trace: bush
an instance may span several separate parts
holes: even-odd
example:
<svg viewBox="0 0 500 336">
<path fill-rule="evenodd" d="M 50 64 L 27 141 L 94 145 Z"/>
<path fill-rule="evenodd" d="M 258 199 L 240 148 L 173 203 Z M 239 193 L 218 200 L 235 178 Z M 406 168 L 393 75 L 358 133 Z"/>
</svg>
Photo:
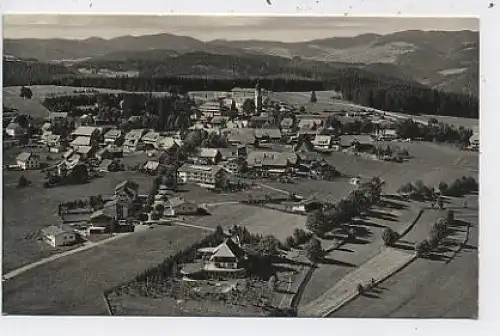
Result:
<svg viewBox="0 0 500 336">
<path fill-rule="evenodd" d="M 445 237 L 447 233 L 447 224 L 446 219 L 441 218 L 436 221 L 433 225 L 431 231 L 431 236 L 439 241 Z"/>
<path fill-rule="evenodd" d="M 415 247 L 415 251 L 416 251 L 418 256 L 424 256 L 428 254 L 431 250 L 431 245 L 427 239 L 424 239 L 416 244 Z"/>
<path fill-rule="evenodd" d="M 46 160 L 51 161 L 49 160 L 53 160 L 53 157 L 51 155 L 47 155 L 46 158 Z"/>
<path fill-rule="evenodd" d="M 295 246 L 296 245 L 300 245 L 305 243 L 310 239 L 311 235 L 302 229 L 296 228 L 293 233 L 293 236 L 291 237 L 294 241 Z"/>
<path fill-rule="evenodd" d="M 286 238 L 285 245 L 288 248 L 292 248 L 296 247 L 296 242 L 293 236 L 290 236 Z"/>
<path fill-rule="evenodd" d="M 151 219 L 154 220 L 155 220 L 155 221 L 160 219 L 160 214 L 157 212 L 153 212 L 151 216 Z"/>
<path fill-rule="evenodd" d="M 448 188 L 448 184 L 444 182 L 440 182 L 438 188 L 442 195 L 445 195 L 447 192 Z"/>
<path fill-rule="evenodd" d="M 322 248 L 321 243 L 318 238 L 314 237 L 308 241 L 308 242 L 305 247 L 305 251 L 308 258 L 309 259 L 314 262 L 321 258 L 322 257 L 324 252 Z"/>
<path fill-rule="evenodd" d="M 392 246 L 399 238 L 399 234 L 395 231 L 390 228 L 386 228 L 382 233 L 382 238 L 386 246 Z"/>
<path fill-rule="evenodd" d="M 24 175 L 21 175 L 18 181 L 18 185 L 17 186 L 18 188 L 22 188 L 27 187 L 30 183 L 30 181 L 26 179 Z"/>
<path fill-rule="evenodd" d="M 447 209 L 446 216 L 446 220 L 447 224 L 451 225 L 452 223 L 453 225 L 454 219 L 454 211 L 450 209 L 448 211 Z"/>
<path fill-rule="evenodd" d="M 358 284 L 357 287 L 358 294 L 360 294 L 360 295 L 364 293 L 364 286 L 362 284 Z"/>
</svg>

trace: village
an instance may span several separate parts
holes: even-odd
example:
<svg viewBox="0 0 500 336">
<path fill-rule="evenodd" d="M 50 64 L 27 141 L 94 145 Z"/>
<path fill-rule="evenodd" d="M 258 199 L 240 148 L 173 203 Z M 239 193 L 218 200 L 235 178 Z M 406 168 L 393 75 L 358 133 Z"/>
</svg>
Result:
<svg viewBox="0 0 500 336">
<path fill-rule="evenodd" d="M 402 209 L 398 214 L 402 219 L 419 213 L 415 202 L 432 202 L 432 208 L 443 209 L 444 189 L 437 185 L 430 187 L 420 184 L 401 186 L 414 180 L 403 180 L 397 186 L 364 168 L 373 164 L 389 167 L 411 163 L 414 153 L 434 130 L 442 129 L 443 125 L 430 121 L 422 125 L 410 118 L 392 116 L 367 108 L 333 108 L 328 104 L 317 103 L 318 99 L 334 102 L 340 98 L 333 92 L 308 92 L 301 106 L 280 100 L 280 95 L 263 89 L 257 81 L 255 88 L 235 88 L 229 92 L 194 92 L 175 98 L 185 102 L 178 116 L 187 116 L 186 122 L 175 120 L 174 129 L 162 130 L 147 127 L 150 122 L 147 102 L 128 118 L 123 118 L 129 96 L 109 95 L 107 104 L 98 93 L 85 93 L 95 105 L 68 106 L 72 112 L 52 111 L 42 120 L 13 112 L 4 121 L 4 144 L 5 170 L 17 178 L 16 188 L 27 193 L 37 185 L 53 197 L 55 216 L 51 224 L 27 233 L 32 245 L 37 241 L 47 245 L 40 249 L 53 256 L 92 248 L 118 239 L 173 227 L 195 228 L 211 233 L 201 241 L 177 252 L 160 266 L 145 270 L 130 284 L 118 285 L 106 292 L 113 314 L 124 314 L 120 297 L 132 292 L 145 297 L 175 298 L 174 306 L 207 300 L 229 302 L 253 314 L 296 315 L 300 297 L 311 295 L 306 284 L 318 262 L 345 244 L 355 244 L 367 230 L 354 224 L 356 218 L 381 202 L 383 188 L 388 187 L 401 198 L 396 205 Z M 402 222 L 382 216 L 388 246 L 405 234 L 400 227 L 390 225 L 390 220 Z M 479 148 L 479 136 L 464 129 L 451 131 L 469 134 L 459 151 L 474 152 Z M 477 190 L 477 182 L 458 177 L 453 186 L 466 193 Z M 378 279 L 368 278 L 358 282 L 354 291 L 358 294 L 371 288 Z M 333 221 L 343 224 L 336 227 L 328 217 L 337 218 L 330 212 L 340 207 L 346 212 Z M 44 98 L 63 101 L 72 94 L 63 93 Z M 160 290 L 152 284 L 167 281 L 169 285 Z M 417 135 L 407 130 L 412 127 L 426 129 Z M 430 253 L 431 248 L 424 244 L 420 253 Z M 319 314 L 308 308 L 301 315 Z M 69 196 L 56 198 L 59 191 Z M 211 310 L 225 311 L 218 305 Z M 320 314 L 334 312 L 331 307 Z M 31 89 L 23 87 L 21 95 Z M 260 218 L 252 214 L 260 210 Z M 81 185 L 87 192 L 78 192 Z"/>
</svg>

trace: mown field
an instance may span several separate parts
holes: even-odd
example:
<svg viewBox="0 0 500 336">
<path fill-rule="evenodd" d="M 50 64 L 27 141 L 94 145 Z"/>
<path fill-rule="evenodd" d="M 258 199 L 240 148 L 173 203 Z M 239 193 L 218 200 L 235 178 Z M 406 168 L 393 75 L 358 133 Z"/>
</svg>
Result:
<svg viewBox="0 0 500 336">
<path fill-rule="evenodd" d="M 251 233 L 264 235 L 271 234 L 275 236 L 282 241 L 292 234 L 295 228 L 305 229 L 305 225 L 306 217 L 287 213 L 271 209 L 241 204 L 226 204 L 212 208 L 210 216 L 202 217 L 195 220 L 192 224 L 214 228 L 219 225 L 225 228 L 229 228 L 234 225 L 245 226 Z"/>
<path fill-rule="evenodd" d="M 174 226 L 176 227 L 159 227 L 132 234 L 124 238 L 65 257 L 30 270 L 4 282 L 3 287 L 3 313 L 13 315 L 107 315 L 107 311 L 103 296 L 104 291 L 131 279 L 149 267 L 155 266 L 171 255 L 203 238 L 208 232 L 198 229 Z"/>
<path fill-rule="evenodd" d="M 375 292 L 368 296 L 361 296 L 333 314 L 332 317 L 373 317 L 382 318 L 386 317 L 425 318 L 478 318 L 478 221 L 477 196 L 468 197 L 470 209 L 455 209 L 458 229 L 463 230 L 470 223 L 468 240 L 461 250 L 451 259 L 444 257 L 417 259 L 408 266 L 375 288 Z M 460 206 L 461 199 L 451 204 Z M 415 240 L 416 236 L 412 238 L 408 236 L 407 240 Z"/>
<path fill-rule="evenodd" d="M 3 170 L 3 273 L 28 263 L 36 261 L 60 250 L 52 249 L 39 242 L 29 239 L 33 233 L 47 226 L 58 223 L 57 207 L 60 202 L 85 198 L 92 195 L 112 195 L 116 185 L 124 180 L 129 179 L 139 184 L 141 193 L 148 193 L 151 186 L 152 177 L 132 172 L 124 172 L 108 173 L 104 176 L 82 185 L 69 185 L 46 189 L 42 186 L 43 174 L 39 171 L 7 171 Z M 17 181 L 22 174 L 33 184 L 23 189 L 17 189 Z"/>
</svg>

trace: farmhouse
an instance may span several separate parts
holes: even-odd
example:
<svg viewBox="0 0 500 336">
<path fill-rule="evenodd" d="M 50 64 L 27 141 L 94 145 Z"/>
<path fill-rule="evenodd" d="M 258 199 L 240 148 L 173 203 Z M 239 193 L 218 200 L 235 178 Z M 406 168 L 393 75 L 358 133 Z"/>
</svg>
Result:
<svg viewBox="0 0 500 336">
<path fill-rule="evenodd" d="M 210 101 L 203 104 L 198 108 L 199 110 L 205 118 L 212 118 L 218 116 L 222 116 L 225 111 L 228 110 L 221 102 L 217 101 Z"/>
<path fill-rule="evenodd" d="M 248 154 L 247 161 L 249 168 L 265 173 L 276 174 L 281 174 L 285 173 L 287 168 L 295 167 L 298 163 L 299 160 L 297 154 L 290 152 L 282 152 L 260 151 L 253 151 Z"/>
<path fill-rule="evenodd" d="M 300 120 L 299 119 L 298 127 L 299 129 L 304 130 L 315 130 L 321 126 L 322 126 L 323 122 L 321 119 L 315 119 L 305 118 Z"/>
<path fill-rule="evenodd" d="M 131 203 L 138 198 L 138 189 L 139 187 L 137 183 L 130 181 L 127 180 L 122 182 L 115 187 L 115 199 L 119 200 L 122 202 L 127 203 Z"/>
<path fill-rule="evenodd" d="M 154 147 L 156 146 L 157 142 L 160 138 L 160 134 L 157 132 L 151 131 L 147 133 L 141 139 L 145 146 Z"/>
<path fill-rule="evenodd" d="M 281 132 L 286 134 L 293 133 L 294 127 L 294 120 L 291 118 L 285 118 L 280 122 Z"/>
<path fill-rule="evenodd" d="M 198 155 L 199 158 L 202 159 L 206 160 L 210 164 L 216 164 L 221 161 L 222 156 L 219 150 L 214 148 L 200 148 Z"/>
<path fill-rule="evenodd" d="M 125 135 L 125 139 L 123 147 L 123 151 L 126 152 L 135 152 L 136 150 L 140 150 L 142 147 L 141 137 L 148 131 L 144 129 L 134 129 L 129 132 Z"/>
<path fill-rule="evenodd" d="M 117 129 L 110 129 L 104 136 L 104 143 L 107 144 L 115 144 L 118 140 L 122 138 L 123 135 L 121 130 Z"/>
<path fill-rule="evenodd" d="M 145 170 L 152 173 L 157 172 L 159 165 L 160 165 L 158 161 L 154 161 L 150 160 L 149 162 L 148 160 L 144 166 L 144 170 Z"/>
<path fill-rule="evenodd" d="M 60 121 L 64 122 L 66 121 L 68 117 L 68 113 L 66 112 L 50 112 L 49 116 L 49 120 L 52 122 Z"/>
<path fill-rule="evenodd" d="M 342 135 L 340 138 L 340 145 L 342 148 L 346 148 L 353 147 L 358 150 L 369 149 L 373 148 L 373 138 L 369 135 Z"/>
<path fill-rule="evenodd" d="M 81 136 L 77 136 L 70 144 L 70 146 L 76 149 L 77 148 L 80 146 L 91 146 L 92 144 L 91 138 L 89 137 Z"/>
<path fill-rule="evenodd" d="M 473 149 L 478 150 L 480 146 L 480 140 L 479 133 L 474 133 L 469 139 L 470 147 Z"/>
<path fill-rule="evenodd" d="M 332 137 L 327 135 L 316 135 L 314 140 L 312 142 L 315 148 L 320 149 L 327 149 L 331 148 L 332 142 Z"/>
<path fill-rule="evenodd" d="M 177 170 L 178 181 L 179 184 L 184 184 L 188 182 L 195 183 L 203 187 L 211 189 L 215 189 L 222 188 L 226 183 L 227 177 L 227 173 L 222 167 L 218 166 L 205 166 L 185 164 Z"/>
<path fill-rule="evenodd" d="M 97 127 L 85 126 L 81 126 L 71 133 L 72 140 L 73 139 L 75 139 L 79 137 L 86 137 L 90 139 L 92 141 L 97 141 L 100 134 L 99 135 L 99 130 Z"/>
<path fill-rule="evenodd" d="M 6 131 L 6 134 L 12 137 L 17 137 L 22 136 L 26 134 L 26 130 L 17 123 L 10 123 L 7 127 L 5 133 Z"/>
<path fill-rule="evenodd" d="M 239 244 L 234 241 L 233 238 L 226 238 L 223 243 L 215 247 L 209 247 L 198 249 L 198 252 L 201 253 L 203 262 L 203 271 L 211 273 L 234 273 L 239 274 L 245 272 L 245 268 L 248 257 L 246 253 Z"/>
<path fill-rule="evenodd" d="M 198 206 L 194 203 L 186 201 L 183 197 L 175 197 L 170 199 L 169 200 L 167 204 L 168 204 L 169 209 L 172 216 L 183 215 L 193 215 L 198 213 Z"/>
<path fill-rule="evenodd" d="M 175 139 L 172 137 L 161 137 L 157 140 L 156 145 L 155 145 L 157 149 L 169 150 L 169 149 L 181 147 L 183 145 L 183 141 L 181 140 Z"/>
<path fill-rule="evenodd" d="M 23 152 L 17 156 L 16 161 L 17 165 L 22 169 L 24 170 L 37 169 L 40 167 L 39 156 L 35 154 L 26 152 Z"/>
<path fill-rule="evenodd" d="M 61 227 L 57 226 L 49 226 L 41 230 L 44 240 L 52 246 L 54 247 L 68 245 L 75 243 L 77 238 L 75 232 L 65 230 Z"/>
<path fill-rule="evenodd" d="M 253 144 L 255 140 L 255 134 L 253 129 L 245 128 L 232 128 L 230 129 L 226 129 L 222 130 L 222 134 L 226 134 L 228 141 L 231 145 L 246 145 Z"/>
<path fill-rule="evenodd" d="M 256 139 L 262 142 L 277 142 L 281 141 L 281 136 L 282 138 L 281 131 L 278 129 L 255 129 L 255 139 Z"/>
</svg>

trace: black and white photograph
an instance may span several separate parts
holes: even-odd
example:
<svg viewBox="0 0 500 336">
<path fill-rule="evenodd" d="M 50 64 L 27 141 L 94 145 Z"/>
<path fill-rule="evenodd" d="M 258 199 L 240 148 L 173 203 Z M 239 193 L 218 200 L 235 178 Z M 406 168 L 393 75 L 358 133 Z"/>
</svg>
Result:
<svg viewBox="0 0 500 336">
<path fill-rule="evenodd" d="M 179 15 L 3 14 L 2 314 L 12 316 L 92 316 L 370 318 L 478 319 L 479 179 L 480 135 L 479 124 L 479 18 L 469 17 L 415 17 Z"/>
</svg>

